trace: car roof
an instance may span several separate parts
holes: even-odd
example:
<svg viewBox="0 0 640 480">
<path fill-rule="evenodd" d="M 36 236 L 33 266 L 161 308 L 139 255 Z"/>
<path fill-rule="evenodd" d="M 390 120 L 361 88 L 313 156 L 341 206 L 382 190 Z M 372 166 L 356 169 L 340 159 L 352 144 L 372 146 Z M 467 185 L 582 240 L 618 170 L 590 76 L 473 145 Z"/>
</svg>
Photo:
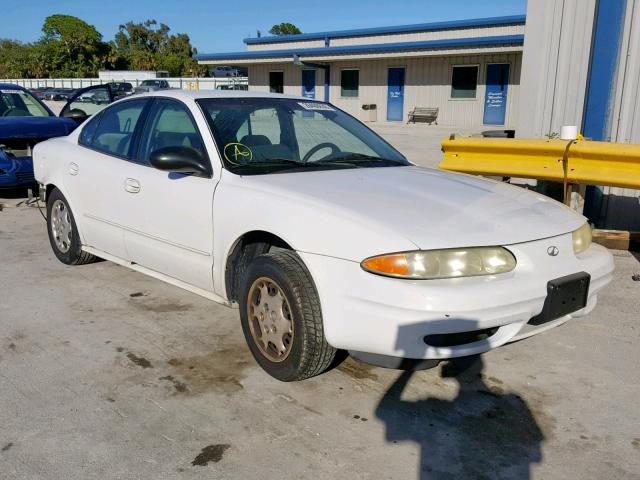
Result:
<svg viewBox="0 0 640 480">
<path fill-rule="evenodd" d="M 18 89 L 18 90 L 27 91 L 27 89 L 17 84 L 7 83 L 0 83 L 0 89 L 11 89 L 15 90 Z"/>
<path fill-rule="evenodd" d="M 193 91 L 174 89 L 143 93 L 139 97 L 169 97 L 178 99 L 185 102 L 191 100 L 214 98 L 275 98 L 290 99 L 308 101 L 320 101 L 300 96 L 279 94 L 267 92 L 235 90 L 207 90 Z"/>
</svg>

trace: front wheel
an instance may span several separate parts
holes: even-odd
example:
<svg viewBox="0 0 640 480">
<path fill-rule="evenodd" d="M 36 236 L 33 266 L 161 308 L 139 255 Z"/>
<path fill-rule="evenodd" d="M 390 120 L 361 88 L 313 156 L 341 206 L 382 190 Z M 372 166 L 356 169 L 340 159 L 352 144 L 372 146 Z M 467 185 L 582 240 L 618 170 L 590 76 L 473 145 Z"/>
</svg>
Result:
<svg viewBox="0 0 640 480">
<path fill-rule="evenodd" d="M 264 370 L 276 379 L 283 381 L 291 381 L 302 380 L 319 374 L 328 368 L 336 354 L 336 350 L 328 344 L 324 336 L 321 310 L 318 295 L 310 275 L 300 258 L 294 252 L 282 250 L 257 256 L 249 266 L 241 281 L 240 308 L 242 326 L 246 341 L 255 359 Z"/>
<path fill-rule="evenodd" d="M 61 262 L 70 265 L 79 265 L 89 263 L 97 258 L 86 252 L 82 251 L 80 238 L 73 214 L 66 199 L 58 189 L 54 189 L 48 197 L 47 206 L 47 223 L 49 240 L 54 253 Z"/>
</svg>

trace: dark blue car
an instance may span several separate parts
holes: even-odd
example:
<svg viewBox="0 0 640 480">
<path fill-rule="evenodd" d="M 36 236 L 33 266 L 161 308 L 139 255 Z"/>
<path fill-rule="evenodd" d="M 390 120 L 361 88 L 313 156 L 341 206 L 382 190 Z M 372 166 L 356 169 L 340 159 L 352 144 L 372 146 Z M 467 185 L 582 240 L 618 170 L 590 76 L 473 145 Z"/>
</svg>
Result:
<svg viewBox="0 0 640 480">
<path fill-rule="evenodd" d="M 98 109 L 113 100 L 113 95 L 108 87 L 103 85 L 89 87 L 75 92 L 61 111 L 60 116 L 56 116 L 47 106 L 23 87 L 13 84 L 0 83 L 0 189 L 35 185 L 31 153 L 33 146 L 40 141 L 69 134 L 81 123 Z M 110 100 L 92 106 L 87 100 L 93 97 L 99 97 L 103 89 Z"/>
</svg>

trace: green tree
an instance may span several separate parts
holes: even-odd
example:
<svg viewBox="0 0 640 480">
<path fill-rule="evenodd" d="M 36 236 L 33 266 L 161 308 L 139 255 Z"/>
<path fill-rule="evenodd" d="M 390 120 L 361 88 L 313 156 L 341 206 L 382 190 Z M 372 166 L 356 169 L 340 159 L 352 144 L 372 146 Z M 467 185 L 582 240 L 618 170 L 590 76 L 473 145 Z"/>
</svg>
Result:
<svg viewBox="0 0 640 480">
<path fill-rule="evenodd" d="M 270 34 L 279 36 L 286 35 L 295 35 L 303 33 L 296 25 L 285 22 L 279 24 L 273 25 L 269 31 Z"/>
<path fill-rule="evenodd" d="M 113 41 L 105 43 L 96 28 L 80 19 L 69 15 L 53 15 L 46 18 L 42 30 L 44 35 L 37 42 L 25 44 L 11 39 L 0 39 L 0 78 L 95 77 L 100 69 L 168 70 L 172 76 L 186 75 L 193 76 L 202 76 L 206 74 L 207 68 L 196 63 L 191 56 L 196 53 L 187 34 L 170 34 L 170 27 L 151 19 L 141 23 L 128 22 L 120 27 Z"/>
<path fill-rule="evenodd" d="M 167 70 L 173 76 L 203 74 L 207 70 L 199 67 L 192 57 L 195 51 L 190 42 L 189 36 L 185 34 L 170 34 L 170 28 L 165 24 L 159 23 L 155 20 L 148 20 L 141 23 L 129 22 L 120 26 L 113 42 L 113 46 L 119 58 L 125 59 L 132 69 L 149 70 Z"/>
<path fill-rule="evenodd" d="M 26 73 L 26 63 L 22 60 L 26 55 L 27 49 L 28 47 L 20 42 L 8 39 L 0 39 L 0 78 L 8 78 L 23 77 Z"/>
<path fill-rule="evenodd" d="M 74 16 L 66 15 L 53 15 L 46 18 L 42 27 L 43 37 L 37 44 L 42 52 L 42 48 L 49 53 L 53 62 L 50 73 L 54 75 L 79 77 L 86 76 L 95 76 L 97 72 L 104 64 L 109 51 L 108 45 L 102 41 L 102 36 L 95 27 Z"/>
</svg>

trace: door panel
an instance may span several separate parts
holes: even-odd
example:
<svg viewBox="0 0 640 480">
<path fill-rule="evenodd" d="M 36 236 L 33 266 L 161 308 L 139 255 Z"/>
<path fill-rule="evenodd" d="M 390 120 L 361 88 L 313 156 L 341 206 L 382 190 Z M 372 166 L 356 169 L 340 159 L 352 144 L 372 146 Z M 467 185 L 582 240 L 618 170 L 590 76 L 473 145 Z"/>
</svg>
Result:
<svg viewBox="0 0 640 480">
<path fill-rule="evenodd" d="M 78 146 L 80 152 L 69 165 L 69 171 L 65 178 L 65 188 L 71 198 L 78 225 L 83 237 L 83 244 L 97 248 L 117 257 L 127 260 L 123 232 L 119 224 L 119 213 L 122 209 L 126 200 L 122 186 L 125 179 L 121 167 L 124 161 L 98 152 L 94 150 Z"/>
<path fill-rule="evenodd" d="M 81 130 L 76 155 L 69 159 L 68 171 L 65 177 L 65 188 L 71 198 L 78 220 L 84 243 L 128 261 L 122 228 L 127 199 L 125 190 L 126 168 L 139 127 L 148 103 L 146 99 L 134 99 L 114 105 L 90 120 Z"/>
<path fill-rule="evenodd" d="M 209 291 L 213 291 L 212 272 L 213 261 L 212 256 L 213 235 L 212 226 L 212 200 L 216 182 L 212 179 L 202 178 L 180 174 L 163 172 L 147 166 L 131 163 L 127 170 L 128 178 L 136 181 L 139 187 L 137 192 L 127 192 L 127 210 L 124 237 L 127 250 L 131 260 L 145 267 Z"/>
<path fill-rule="evenodd" d="M 506 114 L 507 98 L 510 64 L 488 64 L 486 76 L 486 88 L 484 110 L 484 118 L 483 123 L 487 125 L 504 125 Z"/>
<path fill-rule="evenodd" d="M 198 129 L 190 113 L 184 104 L 175 100 L 157 99 L 149 112 L 144 130 L 140 140 L 136 162 L 129 162 L 126 171 L 126 188 L 127 202 L 124 238 L 128 254 L 132 260 L 140 265 L 209 291 L 213 290 L 212 266 L 213 261 L 212 202 L 217 180 L 157 170 L 148 164 L 148 159 L 152 151 L 165 147 L 176 146 L 187 147 L 206 152 Z"/>
<path fill-rule="evenodd" d="M 403 119 L 404 94 L 405 76 L 405 68 L 388 68 L 388 89 L 387 112 L 387 121 L 402 121 Z"/>
</svg>

